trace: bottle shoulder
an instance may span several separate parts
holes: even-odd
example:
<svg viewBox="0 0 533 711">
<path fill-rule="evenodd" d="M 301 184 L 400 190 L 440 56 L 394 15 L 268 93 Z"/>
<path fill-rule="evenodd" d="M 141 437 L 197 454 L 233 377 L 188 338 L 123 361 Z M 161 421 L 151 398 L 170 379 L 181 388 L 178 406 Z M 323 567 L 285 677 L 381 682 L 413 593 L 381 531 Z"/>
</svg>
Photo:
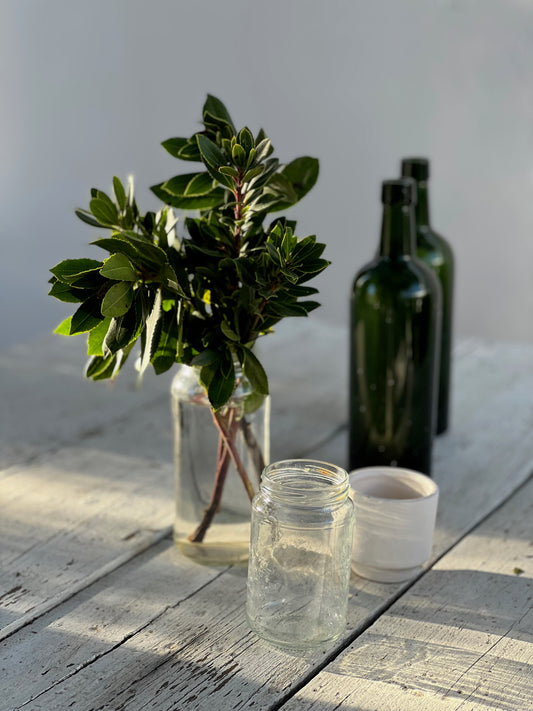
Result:
<svg viewBox="0 0 533 711">
<path fill-rule="evenodd" d="M 446 239 L 432 228 L 425 227 L 417 229 L 416 235 L 417 247 L 417 254 L 421 259 L 435 267 L 444 266 L 453 267 L 454 259 L 452 248 Z"/>
<path fill-rule="evenodd" d="M 391 259 L 386 257 L 379 257 L 370 262 L 359 271 L 354 280 L 352 292 L 361 294 L 365 292 L 390 292 L 399 291 L 419 296 L 428 293 L 440 293 L 440 285 L 437 278 L 428 266 L 420 259 L 406 255 L 400 258 Z"/>
</svg>

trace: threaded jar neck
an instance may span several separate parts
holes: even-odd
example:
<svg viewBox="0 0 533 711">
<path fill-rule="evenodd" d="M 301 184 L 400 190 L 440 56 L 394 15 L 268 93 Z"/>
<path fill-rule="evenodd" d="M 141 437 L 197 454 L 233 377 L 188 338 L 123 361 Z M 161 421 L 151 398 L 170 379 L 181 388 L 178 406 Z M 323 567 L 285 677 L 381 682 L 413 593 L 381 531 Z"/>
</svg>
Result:
<svg viewBox="0 0 533 711">
<path fill-rule="evenodd" d="M 265 496 L 274 501 L 292 506 L 310 508 L 340 503 L 348 497 L 349 483 L 347 472 L 339 467 L 328 463 L 314 460 L 283 460 L 267 466 L 263 471 L 261 482 L 261 490 Z"/>
</svg>

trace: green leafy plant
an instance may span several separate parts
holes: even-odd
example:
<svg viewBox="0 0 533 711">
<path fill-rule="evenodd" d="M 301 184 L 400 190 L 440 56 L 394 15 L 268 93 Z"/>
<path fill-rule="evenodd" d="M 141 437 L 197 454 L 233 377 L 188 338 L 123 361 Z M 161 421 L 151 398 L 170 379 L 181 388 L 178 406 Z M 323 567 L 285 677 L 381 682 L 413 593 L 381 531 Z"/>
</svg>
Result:
<svg viewBox="0 0 533 711">
<path fill-rule="evenodd" d="M 112 196 L 93 188 L 88 210 L 75 210 L 81 220 L 107 233 L 91 243 L 110 254 L 101 261 L 90 258 L 64 260 L 52 268 L 50 295 L 60 300 L 78 304 L 74 313 L 59 325 L 55 332 L 65 335 L 88 334 L 88 362 L 85 375 L 96 380 L 116 377 L 136 344 L 140 345 L 138 366 L 141 375 L 150 364 L 158 374 L 167 371 L 175 362 L 197 367 L 224 444 L 222 454 L 233 456 L 227 416 L 223 411 L 235 388 L 235 358 L 256 394 L 268 395 L 268 380 L 263 367 L 252 348 L 259 337 L 268 334 L 283 317 L 305 316 L 320 304 L 308 298 L 318 291 L 306 284 L 329 264 L 321 255 L 325 247 L 312 235 L 299 240 L 294 233 L 296 223 L 279 215 L 265 225 L 267 215 L 285 210 L 300 200 L 315 185 L 319 168 L 317 159 L 303 156 L 283 166 L 274 156 L 271 142 L 262 129 L 255 137 L 247 127 L 237 131 L 223 102 L 209 94 L 203 108 L 203 129 L 189 138 L 171 138 L 161 144 L 175 159 L 201 164 L 201 170 L 178 175 L 150 188 L 163 204 L 161 211 L 142 214 L 137 206 L 132 179 L 126 187 L 114 176 Z"/>
</svg>

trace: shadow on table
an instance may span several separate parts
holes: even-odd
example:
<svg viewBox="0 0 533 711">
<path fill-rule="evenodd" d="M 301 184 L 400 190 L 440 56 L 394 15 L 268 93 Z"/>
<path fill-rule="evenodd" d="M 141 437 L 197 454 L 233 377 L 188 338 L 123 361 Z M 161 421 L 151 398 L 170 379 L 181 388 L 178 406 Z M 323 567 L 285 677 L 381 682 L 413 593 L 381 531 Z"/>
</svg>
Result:
<svg viewBox="0 0 533 711">
<path fill-rule="evenodd" d="M 360 680 L 363 685 L 372 685 L 388 698 L 403 689 L 408 694 L 480 704 L 483 708 L 502 709 L 525 709 L 531 701 L 533 672 L 530 649 L 533 642 L 533 612 L 531 608 L 531 578 L 467 570 L 433 570 L 401 598 L 342 654 L 328 670 L 335 674 Z M 368 708 L 356 705 L 345 708 Z"/>
</svg>

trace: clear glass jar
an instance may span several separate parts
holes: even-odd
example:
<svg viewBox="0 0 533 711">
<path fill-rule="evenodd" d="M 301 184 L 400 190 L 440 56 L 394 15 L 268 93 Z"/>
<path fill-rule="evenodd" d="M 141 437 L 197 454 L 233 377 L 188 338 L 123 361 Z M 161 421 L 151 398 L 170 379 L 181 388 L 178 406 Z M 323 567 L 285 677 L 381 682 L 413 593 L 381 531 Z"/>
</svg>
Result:
<svg viewBox="0 0 533 711">
<path fill-rule="evenodd" d="M 269 461 L 269 444 L 270 398 L 255 393 L 236 363 L 236 388 L 229 402 L 217 412 L 217 416 L 227 429 L 243 468 L 247 482 L 239 473 L 218 429 L 207 395 L 198 378 L 199 369 L 181 365 L 171 384 L 171 397 L 174 426 L 175 504 L 174 540 L 182 552 L 202 563 L 215 564 L 229 564 L 247 561 L 249 553 L 251 500 L 258 488 L 262 469 Z"/>
<path fill-rule="evenodd" d="M 311 460 L 286 460 L 269 465 L 263 472 L 260 491 L 253 499 L 250 558 L 248 572 L 247 615 L 249 625 L 256 634 L 277 646 L 299 649 L 322 646 L 337 638 L 345 631 L 349 584 L 354 517 L 353 504 L 348 495 L 349 485 L 347 472 L 332 464 Z"/>
</svg>

